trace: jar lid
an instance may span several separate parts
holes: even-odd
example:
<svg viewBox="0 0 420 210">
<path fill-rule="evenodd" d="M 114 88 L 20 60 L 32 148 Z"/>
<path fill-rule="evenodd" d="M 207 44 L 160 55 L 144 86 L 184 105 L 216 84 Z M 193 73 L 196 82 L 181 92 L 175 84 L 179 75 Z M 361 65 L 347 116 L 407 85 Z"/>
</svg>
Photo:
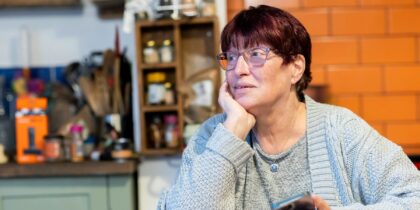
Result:
<svg viewBox="0 0 420 210">
<path fill-rule="evenodd" d="M 169 39 L 165 39 L 163 42 L 164 47 L 165 46 L 167 46 L 171 45 L 171 40 Z"/>
<path fill-rule="evenodd" d="M 175 115 L 166 115 L 165 114 L 164 119 L 165 124 L 175 124 L 177 121 L 177 116 Z"/>
<path fill-rule="evenodd" d="M 73 124 L 70 129 L 70 132 L 73 133 L 81 133 L 83 131 L 83 127 L 82 126 L 77 124 Z"/>
<path fill-rule="evenodd" d="M 147 41 L 146 45 L 149 47 L 154 47 L 155 45 L 155 41 L 151 40 Z"/>
<path fill-rule="evenodd" d="M 166 78 L 166 77 L 165 73 L 159 72 L 154 72 L 156 73 L 151 73 L 147 75 L 147 78 L 148 82 L 163 82 Z"/>
</svg>

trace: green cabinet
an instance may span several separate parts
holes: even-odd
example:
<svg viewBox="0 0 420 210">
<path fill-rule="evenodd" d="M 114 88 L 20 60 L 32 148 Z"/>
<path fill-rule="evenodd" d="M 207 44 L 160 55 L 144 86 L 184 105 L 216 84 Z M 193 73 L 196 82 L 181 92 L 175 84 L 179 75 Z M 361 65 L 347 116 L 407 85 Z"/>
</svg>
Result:
<svg viewBox="0 0 420 210">
<path fill-rule="evenodd" d="M 28 178 L 0 179 L 0 210 L 93 210 L 134 210 L 134 185 L 132 176 L 125 176 L 119 175 L 117 176 L 92 176 L 84 177 Z"/>
<path fill-rule="evenodd" d="M 0 210 L 133 210 L 137 208 L 137 161 L 126 161 L 122 163 L 107 161 L 99 162 L 87 161 L 79 163 L 68 163 L 68 162 L 22 165 L 11 163 L 0 165 Z"/>
</svg>

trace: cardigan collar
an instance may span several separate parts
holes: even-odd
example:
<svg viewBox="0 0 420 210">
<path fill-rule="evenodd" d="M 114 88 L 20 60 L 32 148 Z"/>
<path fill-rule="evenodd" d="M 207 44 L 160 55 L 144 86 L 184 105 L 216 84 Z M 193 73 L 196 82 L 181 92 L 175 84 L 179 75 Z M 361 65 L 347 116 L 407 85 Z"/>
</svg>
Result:
<svg viewBox="0 0 420 210">
<path fill-rule="evenodd" d="M 326 138 L 327 134 L 326 123 L 327 114 L 325 110 L 325 107 L 318 103 L 308 96 L 305 96 L 305 102 L 307 110 L 307 126 L 308 148 L 308 155 L 311 180 L 313 193 L 323 198 L 331 206 L 339 206 L 337 188 L 332 175 L 332 170 L 329 158 L 328 149 Z"/>
</svg>

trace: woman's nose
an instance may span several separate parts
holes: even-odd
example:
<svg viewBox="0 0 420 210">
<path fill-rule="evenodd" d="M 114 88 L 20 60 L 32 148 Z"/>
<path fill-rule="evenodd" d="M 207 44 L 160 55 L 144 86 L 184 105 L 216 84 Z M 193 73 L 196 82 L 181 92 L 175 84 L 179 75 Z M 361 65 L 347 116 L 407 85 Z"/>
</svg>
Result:
<svg viewBox="0 0 420 210">
<path fill-rule="evenodd" d="M 239 56 L 237 63 L 234 70 L 236 74 L 240 75 L 244 75 L 249 74 L 249 67 L 243 55 Z"/>
</svg>

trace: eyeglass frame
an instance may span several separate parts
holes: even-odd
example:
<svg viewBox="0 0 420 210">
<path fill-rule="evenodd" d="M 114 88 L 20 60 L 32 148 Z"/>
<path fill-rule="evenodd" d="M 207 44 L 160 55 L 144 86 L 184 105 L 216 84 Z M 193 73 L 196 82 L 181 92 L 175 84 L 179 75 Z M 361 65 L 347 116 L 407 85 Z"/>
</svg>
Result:
<svg viewBox="0 0 420 210">
<path fill-rule="evenodd" d="M 247 57 L 245 53 L 253 52 L 252 51 L 257 49 L 261 49 L 266 53 L 265 56 L 264 60 L 261 64 L 257 64 L 263 66 L 266 62 L 269 54 L 271 50 L 273 50 L 272 48 L 266 47 L 255 47 L 247 49 L 240 53 L 238 52 L 234 52 L 230 51 L 219 53 L 216 57 L 217 62 L 218 60 L 219 65 L 223 70 L 228 71 L 232 70 L 236 67 L 237 63 L 237 62 L 241 56 L 242 56 L 248 65 L 250 65 L 249 61 L 250 55 L 248 56 Z M 236 53 L 237 55 L 236 62 L 234 66 L 232 68 L 228 69 L 229 64 L 228 66 L 227 64 L 226 68 L 224 68 L 220 61 L 222 60 L 221 57 L 221 56 L 225 56 L 226 57 L 226 61 L 228 56 L 225 54 L 229 53 Z"/>
</svg>

